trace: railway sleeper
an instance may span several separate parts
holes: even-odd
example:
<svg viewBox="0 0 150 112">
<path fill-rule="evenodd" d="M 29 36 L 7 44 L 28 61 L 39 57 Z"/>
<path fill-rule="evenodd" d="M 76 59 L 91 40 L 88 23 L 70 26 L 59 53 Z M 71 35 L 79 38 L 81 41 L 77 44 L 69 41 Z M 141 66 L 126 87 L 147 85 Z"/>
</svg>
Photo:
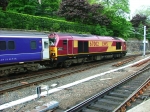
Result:
<svg viewBox="0 0 150 112">
<path fill-rule="evenodd" d="M 117 101 L 121 102 L 125 100 L 125 98 L 121 98 L 113 96 L 109 96 L 107 95 L 103 97 L 106 99 L 108 99 L 113 101 Z"/>
<path fill-rule="evenodd" d="M 122 102 L 118 101 L 115 101 L 115 102 L 111 100 L 105 99 L 100 99 L 99 101 L 98 99 L 98 104 L 105 105 L 105 104 L 110 105 L 118 105 Z"/>
<path fill-rule="evenodd" d="M 120 89 L 118 90 L 116 90 L 116 92 L 126 94 L 130 94 L 134 92 L 132 91 Z"/>
<path fill-rule="evenodd" d="M 130 84 L 129 86 L 123 86 L 119 89 L 123 89 L 129 91 L 134 91 L 138 88 L 137 87 L 133 87 L 132 85 L 132 88 Z"/>
<path fill-rule="evenodd" d="M 97 111 L 101 111 L 104 112 L 102 111 L 107 112 L 112 112 L 112 111 L 114 108 L 115 107 L 104 105 L 95 104 L 90 106 L 87 108 L 92 109 Z"/>
<path fill-rule="evenodd" d="M 121 93 L 123 94 L 116 92 L 112 92 L 108 95 L 113 96 L 119 97 L 123 98 L 121 97 L 126 98 L 130 95 L 129 94 L 125 94 Z"/>
<path fill-rule="evenodd" d="M 86 109 L 88 108 L 84 109 L 83 108 L 82 112 L 100 112 L 98 111 L 93 110 L 91 109 Z"/>
</svg>

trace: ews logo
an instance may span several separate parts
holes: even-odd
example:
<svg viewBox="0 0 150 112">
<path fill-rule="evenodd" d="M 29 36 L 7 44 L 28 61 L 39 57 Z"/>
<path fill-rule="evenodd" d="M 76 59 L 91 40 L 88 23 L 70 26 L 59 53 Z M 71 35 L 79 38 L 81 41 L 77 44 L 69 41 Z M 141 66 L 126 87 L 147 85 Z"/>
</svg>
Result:
<svg viewBox="0 0 150 112">
<path fill-rule="evenodd" d="M 108 42 L 102 42 L 102 46 L 108 46 Z"/>
</svg>

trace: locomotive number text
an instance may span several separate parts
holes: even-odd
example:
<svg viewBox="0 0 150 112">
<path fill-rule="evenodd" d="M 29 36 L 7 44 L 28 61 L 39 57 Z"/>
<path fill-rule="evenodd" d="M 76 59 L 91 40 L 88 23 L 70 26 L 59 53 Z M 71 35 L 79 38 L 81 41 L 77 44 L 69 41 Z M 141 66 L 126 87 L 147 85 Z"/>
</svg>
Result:
<svg viewBox="0 0 150 112">
<path fill-rule="evenodd" d="M 90 47 L 95 47 L 108 46 L 108 42 L 95 41 L 90 41 L 89 44 Z"/>
</svg>

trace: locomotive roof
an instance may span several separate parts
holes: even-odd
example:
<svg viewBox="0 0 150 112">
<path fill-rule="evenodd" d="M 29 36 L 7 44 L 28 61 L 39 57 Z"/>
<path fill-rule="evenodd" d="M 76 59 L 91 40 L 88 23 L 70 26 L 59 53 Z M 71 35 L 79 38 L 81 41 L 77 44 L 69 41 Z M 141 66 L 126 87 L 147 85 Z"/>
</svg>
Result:
<svg viewBox="0 0 150 112">
<path fill-rule="evenodd" d="M 89 37 L 94 36 L 92 35 L 88 34 L 90 35 L 86 34 L 80 34 L 68 33 L 54 33 L 60 36 L 71 36 L 84 37 Z"/>
<path fill-rule="evenodd" d="M 109 40 L 122 40 L 123 42 L 123 39 L 116 37 L 106 36 L 102 36 L 87 34 L 81 34 L 67 33 L 62 33 L 56 32 L 58 33 L 53 33 L 55 34 L 62 38 L 68 37 L 69 36 L 73 38 L 83 38 L 81 39 L 86 38 L 96 39 Z"/>
</svg>

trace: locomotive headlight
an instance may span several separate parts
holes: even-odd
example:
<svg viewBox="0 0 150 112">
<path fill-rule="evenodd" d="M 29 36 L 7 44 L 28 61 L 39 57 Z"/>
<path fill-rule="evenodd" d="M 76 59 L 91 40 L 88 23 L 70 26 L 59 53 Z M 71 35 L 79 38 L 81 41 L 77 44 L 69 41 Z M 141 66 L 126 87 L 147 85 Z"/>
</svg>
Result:
<svg viewBox="0 0 150 112">
<path fill-rule="evenodd" d="M 55 53 L 52 53 L 53 56 L 55 56 Z"/>
</svg>

